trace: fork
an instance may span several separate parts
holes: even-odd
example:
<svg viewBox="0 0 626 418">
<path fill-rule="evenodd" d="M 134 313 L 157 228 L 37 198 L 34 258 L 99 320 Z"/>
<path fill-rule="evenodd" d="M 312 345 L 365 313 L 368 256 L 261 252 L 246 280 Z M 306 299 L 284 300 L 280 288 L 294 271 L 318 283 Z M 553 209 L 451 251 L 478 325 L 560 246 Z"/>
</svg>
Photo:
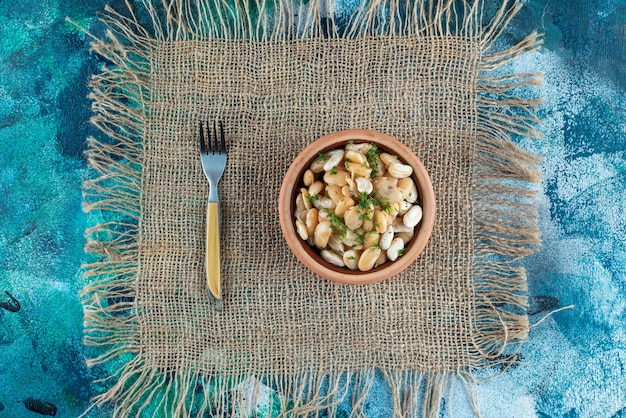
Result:
<svg viewBox="0 0 626 418">
<path fill-rule="evenodd" d="M 202 166 L 209 183 L 209 192 L 206 215 L 206 243 L 205 268 L 209 295 L 215 311 L 222 311 L 220 240 L 220 226 L 219 203 L 217 188 L 225 168 L 227 155 L 223 125 L 221 121 L 218 122 L 220 139 L 218 142 L 218 130 L 214 120 L 212 133 L 208 122 L 203 126 L 203 122 L 199 122 L 200 134 L 200 153 Z"/>
</svg>

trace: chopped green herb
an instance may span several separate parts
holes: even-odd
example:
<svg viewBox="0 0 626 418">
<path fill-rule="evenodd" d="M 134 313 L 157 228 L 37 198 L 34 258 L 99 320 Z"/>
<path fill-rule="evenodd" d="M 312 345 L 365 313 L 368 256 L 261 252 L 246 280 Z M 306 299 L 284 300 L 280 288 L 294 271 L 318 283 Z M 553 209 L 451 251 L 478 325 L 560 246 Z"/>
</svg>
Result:
<svg viewBox="0 0 626 418">
<path fill-rule="evenodd" d="M 323 153 L 319 153 L 317 159 L 321 161 L 325 161 L 327 160 L 327 156 Z"/>
<path fill-rule="evenodd" d="M 397 254 L 399 258 L 402 254 L 403 256 L 403 254 L 405 250 L 406 249 L 403 248 L 399 249 L 397 253 Z"/>
<path fill-rule="evenodd" d="M 330 172 L 331 175 L 333 175 L 337 174 L 337 168 L 336 166 L 332 168 Z"/>
<path fill-rule="evenodd" d="M 366 160 L 367 158 L 368 167 L 372 169 L 372 171 L 369 177 L 374 178 L 378 169 L 379 163 L 379 159 L 378 157 L 380 153 L 376 145 L 370 142 L 370 147 L 366 153 Z"/>
<path fill-rule="evenodd" d="M 316 194 L 312 195 L 309 195 L 307 198 L 308 201 L 310 202 L 319 200 L 319 196 Z"/>
</svg>

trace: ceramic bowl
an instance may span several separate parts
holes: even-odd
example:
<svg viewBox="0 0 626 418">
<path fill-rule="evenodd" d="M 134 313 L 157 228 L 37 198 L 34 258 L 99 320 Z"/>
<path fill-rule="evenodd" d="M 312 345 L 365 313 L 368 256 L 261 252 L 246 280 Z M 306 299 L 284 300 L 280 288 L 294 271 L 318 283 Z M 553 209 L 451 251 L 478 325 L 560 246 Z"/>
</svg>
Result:
<svg viewBox="0 0 626 418">
<path fill-rule="evenodd" d="M 435 219 L 435 197 L 431 181 L 427 172 L 420 160 L 409 148 L 394 138 L 385 134 L 366 130 L 346 130 L 333 133 L 318 139 L 305 148 L 295 159 L 285 174 L 279 197 L 279 214 L 281 228 L 285 239 L 293 254 L 310 270 L 327 279 L 344 284 L 370 284 L 391 278 L 410 266 L 424 250 L 431 235 Z M 366 272 L 333 265 L 322 258 L 318 249 L 301 239 L 296 230 L 295 220 L 296 198 L 303 185 L 303 176 L 305 172 L 319 155 L 334 149 L 345 147 L 349 141 L 356 143 L 374 143 L 381 151 L 394 155 L 413 168 L 412 177 L 418 189 L 418 201 L 423 211 L 422 221 L 417 225 L 413 239 L 406 245 L 403 254 L 394 261 L 389 261 Z"/>
</svg>

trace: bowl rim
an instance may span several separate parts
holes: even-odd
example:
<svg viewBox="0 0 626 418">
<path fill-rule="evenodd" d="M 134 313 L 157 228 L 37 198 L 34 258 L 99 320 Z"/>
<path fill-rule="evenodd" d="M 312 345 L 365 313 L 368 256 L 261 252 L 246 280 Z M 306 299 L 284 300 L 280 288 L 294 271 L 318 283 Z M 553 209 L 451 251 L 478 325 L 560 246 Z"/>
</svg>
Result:
<svg viewBox="0 0 626 418">
<path fill-rule="evenodd" d="M 315 273 L 329 280 L 345 284 L 370 284 L 389 279 L 404 270 L 417 259 L 427 245 L 433 230 L 435 219 L 435 196 L 431 180 L 421 160 L 403 143 L 389 135 L 374 131 L 362 129 L 350 129 L 331 133 L 317 139 L 304 148 L 295 158 L 284 176 L 279 195 L 279 217 L 282 233 L 289 247 L 299 261 Z M 293 219 L 293 209 L 295 205 L 295 195 L 304 172 L 319 154 L 344 145 L 350 140 L 357 142 L 372 142 L 385 151 L 391 152 L 413 167 L 413 178 L 418 188 L 420 201 L 423 211 L 423 217 L 419 225 L 419 229 L 407 247 L 406 251 L 397 260 L 366 272 L 334 266 L 322 259 L 317 250 L 301 240 L 296 231 Z"/>
</svg>

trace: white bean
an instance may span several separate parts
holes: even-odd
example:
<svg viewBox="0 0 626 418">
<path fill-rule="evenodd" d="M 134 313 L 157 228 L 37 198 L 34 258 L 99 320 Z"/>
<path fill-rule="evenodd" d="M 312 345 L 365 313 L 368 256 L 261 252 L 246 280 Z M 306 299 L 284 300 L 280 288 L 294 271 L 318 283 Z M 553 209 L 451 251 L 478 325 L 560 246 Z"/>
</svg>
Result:
<svg viewBox="0 0 626 418">
<path fill-rule="evenodd" d="M 344 267 L 345 265 L 344 261 L 342 256 L 332 251 L 328 250 L 322 250 L 320 253 L 323 259 L 330 263 L 339 267 Z"/>
<path fill-rule="evenodd" d="M 394 238 L 391 243 L 388 249 L 387 250 L 387 258 L 391 261 L 395 261 L 402 253 L 404 249 L 404 243 L 402 239 L 398 238 Z"/>
<path fill-rule="evenodd" d="M 306 225 L 300 220 L 296 220 L 296 230 L 298 234 L 302 240 L 307 240 L 309 236 L 307 230 Z"/>
<path fill-rule="evenodd" d="M 422 213 L 422 209 L 419 205 L 415 205 L 403 215 L 403 224 L 409 228 L 413 228 L 421 221 L 423 212 Z"/>
<path fill-rule="evenodd" d="M 319 222 L 319 213 L 318 209 L 314 208 L 311 208 L 310 210 L 306 212 L 305 224 L 306 226 L 307 232 L 309 236 L 313 236 L 316 227 Z"/>
<path fill-rule="evenodd" d="M 401 162 L 397 157 L 390 154 L 384 152 L 380 154 L 380 160 L 388 167 L 392 165 L 394 163 L 401 163 Z"/>
<path fill-rule="evenodd" d="M 345 250 L 345 247 L 342 241 L 334 235 L 331 235 L 328 242 L 328 246 L 337 253 L 339 254 L 343 254 Z"/>
<path fill-rule="evenodd" d="M 324 188 L 324 184 L 320 181 L 319 180 L 314 182 L 309 186 L 308 191 L 309 195 L 312 196 L 317 196 Z"/>
<path fill-rule="evenodd" d="M 325 154 L 327 158 L 325 162 L 323 167 L 324 171 L 330 171 L 340 163 L 344 156 L 344 151 L 340 149 L 332 150 Z"/>
<path fill-rule="evenodd" d="M 403 178 L 399 180 L 397 185 L 403 192 L 403 199 L 410 203 L 415 203 L 418 197 L 418 193 L 416 185 L 411 177 L 406 177 L 408 178 Z"/>
<path fill-rule="evenodd" d="M 315 246 L 319 248 L 319 249 L 323 249 L 327 246 L 332 230 L 329 222 L 322 222 L 317 225 L 314 232 L 314 240 Z"/>
<path fill-rule="evenodd" d="M 390 175 L 398 179 L 403 178 L 409 177 L 413 172 L 412 166 L 400 163 L 393 163 L 388 167 L 388 171 Z"/>
<path fill-rule="evenodd" d="M 351 270 L 355 270 L 358 269 L 359 252 L 353 249 L 352 249 L 345 252 L 344 251 L 343 257 L 343 261 L 347 267 L 351 269 Z"/>
<path fill-rule="evenodd" d="M 389 247 L 391 243 L 394 238 L 394 229 L 392 225 L 390 225 L 387 229 L 381 236 L 380 240 L 379 245 L 382 250 L 387 250 Z"/>
<path fill-rule="evenodd" d="M 345 211 L 344 216 L 344 222 L 347 228 L 351 230 L 354 230 L 358 228 L 363 224 L 363 220 L 357 206 L 353 206 Z"/>
<path fill-rule="evenodd" d="M 319 209 L 334 209 L 336 206 L 335 202 L 331 199 L 329 197 L 323 196 L 323 197 L 315 199 L 312 202 L 313 206 L 314 206 Z"/>
<path fill-rule="evenodd" d="M 346 162 L 357 163 L 363 165 L 367 162 L 365 155 L 356 151 L 348 150 L 345 154 L 345 160 Z"/>
<path fill-rule="evenodd" d="M 372 146 L 368 143 L 350 143 L 346 144 L 345 149 L 348 151 L 354 151 L 365 155 L 370 149 L 371 147 Z"/>
<path fill-rule="evenodd" d="M 351 247 L 353 247 L 359 243 L 360 241 L 359 235 L 354 231 L 347 229 L 343 237 L 343 242 L 346 246 Z"/>
<path fill-rule="evenodd" d="M 337 185 L 342 187 L 348 184 L 348 180 L 347 179 L 351 176 L 345 171 L 337 170 L 335 171 L 329 171 L 324 174 L 323 179 L 326 184 L 331 185 Z"/>
<path fill-rule="evenodd" d="M 357 191 L 360 193 L 365 193 L 369 195 L 373 191 L 373 187 L 372 183 L 369 178 L 362 177 L 358 176 L 360 177 L 356 177 L 355 181 L 357 186 Z"/>
<path fill-rule="evenodd" d="M 381 249 L 376 247 L 371 247 L 364 250 L 359 259 L 358 264 L 358 269 L 361 271 L 368 271 L 372 269 L 376 263 L 376 262 L 380 255 Z"/>
</svg>

